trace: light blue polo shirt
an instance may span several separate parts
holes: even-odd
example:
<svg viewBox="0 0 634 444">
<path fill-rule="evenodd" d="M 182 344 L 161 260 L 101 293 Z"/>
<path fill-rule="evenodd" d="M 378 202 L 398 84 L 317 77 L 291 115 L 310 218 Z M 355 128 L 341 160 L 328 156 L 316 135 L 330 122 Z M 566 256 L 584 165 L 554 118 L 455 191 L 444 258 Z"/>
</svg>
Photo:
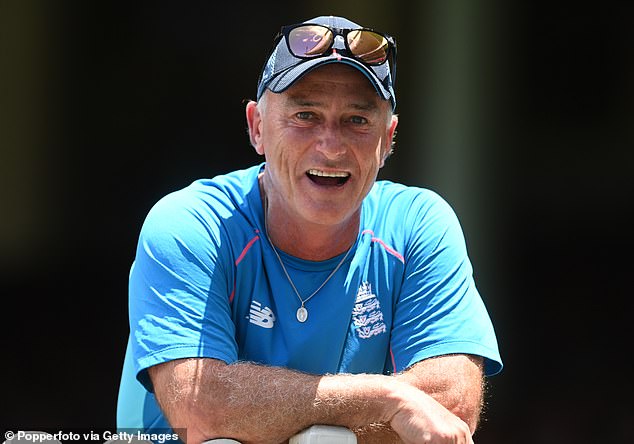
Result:
<svg viewBox="0 0 634 444">
<path fill-rule="evenodd" d="M 257 178 L 264 164 L 194 183 L 161 199 L 150 211 L 142 227 L 129 282 L 130 335 L 120 389 L 117 419 L 119 428 L 160 428 L 168 426 L 151 392 L 147 368 L 174 359 L 205 356 L 231 363 L 241 360 L 291 368 L 315 374 L 347 372 L 388 374 L 401 371 L 424 358 L 453 353 L 466 353 L 484 357 L 487 376 L 500 372 L 502 364 L 492 323 L 474 283 L 462 231 L 452 208 L 433 191 L 384 181 L 376 182 L 363 203 L 358 238 L 337 273 L 306 304 L 308 319 L 302 324 L 295 316 L 301 304 L 284 273 L 265 234 L 263 209 Z M 307 261 L 279 252 L 286 268 L 303 299 L 320 286 L 344 255 L 320 262 Z"/>
</svg>

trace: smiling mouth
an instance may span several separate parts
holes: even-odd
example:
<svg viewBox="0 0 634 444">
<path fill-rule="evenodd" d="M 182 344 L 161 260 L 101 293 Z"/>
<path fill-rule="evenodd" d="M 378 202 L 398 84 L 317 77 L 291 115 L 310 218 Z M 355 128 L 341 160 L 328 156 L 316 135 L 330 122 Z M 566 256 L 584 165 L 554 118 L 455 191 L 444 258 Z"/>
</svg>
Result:
<svg viewBox="0 0 634 444">
<path fill-rule="evenodd" d="M 345 184 L 350 177 L 350 173 L 340 171 L 334 172 L 328 172 L 320 170 L 314 169 L 309 169 L 306 174 L 309 179 L 316 184 L 322 186 L 341 186 Z"/>
</svg>

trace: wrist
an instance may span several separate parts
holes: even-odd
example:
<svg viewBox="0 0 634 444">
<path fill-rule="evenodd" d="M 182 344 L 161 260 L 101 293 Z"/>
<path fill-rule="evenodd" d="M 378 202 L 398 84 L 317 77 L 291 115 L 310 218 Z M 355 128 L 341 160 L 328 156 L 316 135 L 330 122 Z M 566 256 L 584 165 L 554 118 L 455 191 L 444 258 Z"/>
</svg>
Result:
<svg viewBox="0 0 634 444">
<path fill-rule="evenodd" d="M 316 417 L 325 424 L 341 425 L 350 428 L 355 428 L 374 423 L 388 423 L 393 417 L 402 405 L 407 395 L 407 390 L 416 390 L 411 386 L 390 376 L 378 375 L 361 374 L 357 375 L 335 375 L 322 377 L 318 385 L 315 400 Z"/>
<path fill-rule="evenodd" d="M 396 414 L 404 408 L 412 398 L 418 397 L 425 394 L 415 387 L 403 381 L 393 377 L 390 377 L 390 381 L 385 386 L 386 391 L 384 401 L 384 415 L 383 422 L 390 423 Z"/>
</svg>

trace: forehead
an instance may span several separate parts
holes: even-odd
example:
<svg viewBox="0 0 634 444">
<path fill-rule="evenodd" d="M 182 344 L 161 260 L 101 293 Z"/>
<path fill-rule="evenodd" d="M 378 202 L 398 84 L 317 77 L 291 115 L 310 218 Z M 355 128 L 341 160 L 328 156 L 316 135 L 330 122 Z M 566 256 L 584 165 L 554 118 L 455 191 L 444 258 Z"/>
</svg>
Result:
<svg viewBox="0 0 634 444">
<path fill-rule="evenodd" d="M 313 99 L 317 97 L 331 101 L 338 99 L 352 100 L 368 107 L 379 108 L 383 106 L 389 106 L 387 101 L 381 98 L 367 77 L 357 69 L 342 63 L 334 63 L 320 66 L 308 72 L 281 94 L 285 99 L 295 101 L 305 97 Z"/>
</svg>

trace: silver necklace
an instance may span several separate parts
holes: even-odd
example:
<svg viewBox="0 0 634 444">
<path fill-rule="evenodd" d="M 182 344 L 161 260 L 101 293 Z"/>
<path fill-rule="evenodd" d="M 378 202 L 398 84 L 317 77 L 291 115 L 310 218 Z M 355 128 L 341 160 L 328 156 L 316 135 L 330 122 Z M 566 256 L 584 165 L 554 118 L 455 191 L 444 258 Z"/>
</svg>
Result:
<svg viewBox="0 0 634 444">
<path fill-rule="evenodd" d="M 343 264 L 352 249 L 352 245 L 341 260 L 319 287 L 309 296 L 305 299 L 302 298 L 290 276 L 275 246 L 271 240 L 268 232 L 268 228 L 266 222 L 266 215 L 268 208 L 268 198 L 265 202 L 265 208 L 264 221 L 266 236 L 280 264 L 285 275 L 301 304 L 296 313 L 296 318 L 300 323 L 304 323 L 308 317 L 308 311 L 305 306 L 306 303 L 318 293 L 335 274 Z"/>
</svg>

